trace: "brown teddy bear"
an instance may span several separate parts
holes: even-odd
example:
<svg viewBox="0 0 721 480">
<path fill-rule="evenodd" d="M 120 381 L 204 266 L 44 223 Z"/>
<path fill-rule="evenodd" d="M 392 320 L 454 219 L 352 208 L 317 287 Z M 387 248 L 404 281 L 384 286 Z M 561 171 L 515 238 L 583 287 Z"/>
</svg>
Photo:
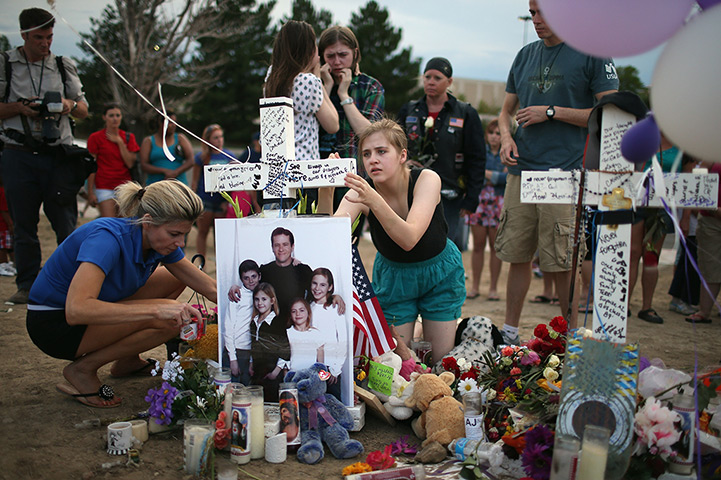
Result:
<svg viewBox="0 0 721 480">
<path fill-rule="evenodd" d="M 446 448 L 452 440 L 465 436 L 464 416 L 462 404 L 454 398 L 450 385 L 456 380 L 452 372 L 444 372 L 439 375 L 431 374 L 422 374 L 415 380 L 413 392 L 405 402 L 406 406 L 419 409 L 423 414 L 412 422 L 412 428 L 418 438 L 425 439 L 422 445 L 423 447 L 436 440 Z"/>
</svg>

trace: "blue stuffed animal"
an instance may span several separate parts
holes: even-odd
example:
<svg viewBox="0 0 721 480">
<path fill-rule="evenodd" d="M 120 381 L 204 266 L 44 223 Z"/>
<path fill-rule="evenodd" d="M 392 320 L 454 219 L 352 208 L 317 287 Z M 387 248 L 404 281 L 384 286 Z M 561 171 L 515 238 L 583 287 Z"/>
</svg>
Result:
<svg viewBox="0 0 721 480">
<path fill-rule="evenodd" d="M 301 446 L 298 450 L 297 457 L 298 461 L 308 464 L 318 463 L 324 456 L 323 442 L 327 444 L 331 452 L 336 458 L 345 459 L 355 457 L 363 452 L 363 446 L 359 441 L 350 439 L 348 431 L 353 425 L 353 420 L 351 415 L 343 404 L 334 396 L 326 393 L 327 388 L 326 381 L 328 374 L 325 366 L 320 363 L 316 363 L 309 368 L 295 372 L 291 371 L 286 374 L 284 382 L 295 382 L 297 386 L 300 408 L 301 434 Z"/>
</svg>

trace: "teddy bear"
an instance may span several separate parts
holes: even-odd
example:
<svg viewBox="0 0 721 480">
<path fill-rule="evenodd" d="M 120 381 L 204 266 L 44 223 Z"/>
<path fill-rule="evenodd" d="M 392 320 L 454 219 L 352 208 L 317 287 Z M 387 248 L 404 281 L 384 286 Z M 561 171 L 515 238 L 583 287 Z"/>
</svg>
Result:
<svg viewBox="0 0 721 480">
<path fill-rule="evenodd" d="M 450 357 L 457 359 L 463 358 L 475 365 L 479 366 L 483 354 L 488 351 L 494 352 L 497 346 L 504 343 L 500 332 L 489 318 L 477 315 L 463 319 L 458 325 L 456 330 L 455 347 L 443 358 Z M 442 360 L 434 366 L 434 371 L 443 371 Z"/>
<path fill-rule="evenodd" d="M 450 372 L 444 372 L 439 375 L 433 374 L 422 374 L 415 380 L 412 394 L 405 400 L 405 405 L 412 408 L 418 408 L 422 413 L 411 425 L 416 436 L 421 439 L 425 439 L 422 444 L 423 448 L 435 440 L 445 447 L 454 439 L 464 437 L 465 433 L 464 415 L 462 405 L 459 401 L 454 398 L 450 386 L 455 380 L 454 374 Z"/>
<path fill-rule="evenodd" d="M 414 381 L 421 374 L 417 372 L 412 372 L 410 375 L 410 381 L 405 381 L 405 384 L 391 395 L 383 404 L 384 408 L 388 411 L 391 416 L 397 420 L 407 420 L 413 415 L 415 411 L 413 408 L 406 406 L 405 401 L 412 396 L 414 388 Z"/>
<path fill-rule="evenodd" d="M 363 446 L 359 441 L 350 439 L 348 430 L 353 427 L 353 418 L 344 405 L 334 396 L 326 393 L 327 389 L 326 381 L 330 375 L 323 363 L 315 363 L 309 368 L 296 371 L 289 371 L 285 377 L 284 382 L 295 382 L 297 387 L 300 411 L 301 429 L 301 445 L 297 453 L 297 460 L 308 465 L 317 463 L 324 458 L 323 441 L 328 446 L 331 452 L 336 458 L 343 459 L 355 457 L 363 452 Z"/>
</svg>

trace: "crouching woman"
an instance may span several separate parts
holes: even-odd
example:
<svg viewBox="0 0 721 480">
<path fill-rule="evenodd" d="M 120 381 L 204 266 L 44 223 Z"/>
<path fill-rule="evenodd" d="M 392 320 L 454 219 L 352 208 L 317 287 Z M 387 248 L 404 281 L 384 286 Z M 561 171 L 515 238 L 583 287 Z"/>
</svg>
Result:
<svg viewBox="0 0 721 480">
<path fill-rule="evenodd" d="M 27 316 L 27 330 L 33 342 L 44 352 L 52 357 L 72 361 L 63 371 L 66 382 L 57 385 L 58 389 L 88 406 L 106 408 L 118 406 L 121 401 L 108 385 L 101 385 L 97 372 L 100 367 L 112 362 L 111 376 L 127 376 L 147 369 L 148 363 L 138 355 L 177 336 L 183 325 L 200 316 L 200 312 L 188 304 L 176 300 L 188 286 L 215 302 L 217 298 L 215 281 L 186 259 L 182 250 L 184 239 L 203 210 L 203 201 L 189 188 L 175 179 L 152 184 L 144 188 L 132 181 L 119 186 L 114 190 L 121 218 L 101 218 L 81 226 L 60 244 L 45 264 L 30 291 Z"/>
</svg>

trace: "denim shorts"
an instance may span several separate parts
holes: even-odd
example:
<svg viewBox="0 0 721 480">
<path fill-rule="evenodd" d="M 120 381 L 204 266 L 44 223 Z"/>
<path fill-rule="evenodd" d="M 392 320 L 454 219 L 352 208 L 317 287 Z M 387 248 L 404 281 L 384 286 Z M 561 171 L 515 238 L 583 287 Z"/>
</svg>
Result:
<svg viewBox="0 0 721 480">
<path fill-rule="evenodd" d="M 465 273 L 460 252 L 452 241 L 447 240 L 445 249 L 433 258 L 421 262 L 405 263 L 391 261 L 377 253 L 373 268 L 373 280 L 372 285 L 384 314 L 389 325 L 397 325 L 414 322 L 419 314 L 424 319 L 435 321 L 454 321 L 461 317 L 461 308 L 466 298 L 465 281 Z"/>
</svg>

